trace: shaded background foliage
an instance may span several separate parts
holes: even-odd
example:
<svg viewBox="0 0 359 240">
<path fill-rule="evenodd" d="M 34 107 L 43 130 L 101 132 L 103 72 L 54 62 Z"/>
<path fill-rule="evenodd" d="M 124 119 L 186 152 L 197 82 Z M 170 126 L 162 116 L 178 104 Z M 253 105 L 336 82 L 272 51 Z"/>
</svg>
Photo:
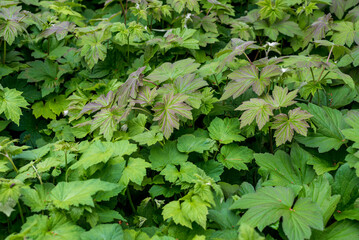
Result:
<svg viewBox="0 0 359 240">
<path fill-rule="evenodd" d="M 357 0 L 261 0 L 257 1 L 197 0 L 140 1 L 134 0 L 78 1 L 2 0 L 0 7 L 0 238 L 13 239 L 297 239 L 359 239 L 359 113 L 358 108 L 359 22 L 359 6 Z"/>
</svg>

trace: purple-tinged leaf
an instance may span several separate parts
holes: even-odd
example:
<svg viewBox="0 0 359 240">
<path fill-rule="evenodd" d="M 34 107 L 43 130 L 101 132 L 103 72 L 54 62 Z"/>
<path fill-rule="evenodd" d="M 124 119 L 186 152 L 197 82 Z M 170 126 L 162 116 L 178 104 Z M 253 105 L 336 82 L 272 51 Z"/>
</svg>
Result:
<svg viewBox="0 0 359 240">
<path fill-rule="evenodd" d="M 323 15 L 325 16 L 319 18 L 307 29 L 306 34 L 305 41 L 309 42 L 310 40 L 314 38 L 314 40 L 320 40 L 325 37 L 326 32 L 328 31 L 330 26 L 332 22 L 332 17 L 330 13 L 326 15 Z"/>
<path fill-rule="evenodd" d="M 75 27 L 75 24 L 67 21 L 64 21 L 53 25 L 42 32 L 39 36 L 40 37 L 45 37 L 45 38 L 55 33 L 57 40 L 59 40 L 59 41 L 65 38 L 68 33 L 73 31 Z"/>
<path fill-rule="evenodd" d="M 272 126 L 273 129 L 276 129 L 274 136 L 276 138 L 276 142 L 277 146 L 283 144 L 287 141 L 291 141 L 294 135 L 294 131 L 306 137 L 309 125 L 305 120 L 309 119 L 312 115 L 306 111 L 299 108 L 295 108 L 297 109 L 290 110 L 288 114 L 289 118 L 286 114 L 280 114 L 274 117 L 275 119 Z"/>
<path fill-rule="evenodd" d="M 130 74 L 128 78 L 124 84 L 120 86 L 120 87 L 117 93 L 119 106 L 126 106 L 129 99 L 131 97 L 132 99 L 136 99 L 138 92 L 139 87 L 144 85 L 143 84 L 143 76 L 142 72 L 144 71 L 146 67 L 141 67 L 136 71 Z"/>
<path fill-rule="evenodd" d="M 221 71 L 227 63 L 229 63 L 233 61 L 236 56 L 239 56 L 243 54 L 247 48 L 255 43 L 254 41 L 245 41 L 238 39 L 232 39 L 232 45 L 235 45 L 233 49 L 229 55 L 224 59 L 223 60 L 221 64 L 217 67 L 217 70 Z"/>
<path fill-rule="evenodd" d="M 273 115 L 272 109 L 273 111 L 273 107 L 262 99 L 253 98 L 249 100 L 251 101 L 246 101 L 244 102 L 237 108 L 234 110 L 239 110 L 246 111 L 240 116 L 241 124 L 240 126 L 241 128 L 247 125 L 250 125 L 253 121 L 255 118 L 259 129 L 262 129 L 265 124 L 269 121 L 269 116 Z"/>
<path fill-rule="evenodd" d="M 271 105 L 276 109 L 278 109 L 281 107 L 287 107 L 295 103 L 296 102 L 292 100 L 295 98 L 298 91 L 299 90 L 295 90 L 293 91 L 288 93 L 288 89 L 277 86 L 276 85 L 272 93 L 273 97 L 272 97 L 268 95 L 265 96 L 264 100 Z"/>
<path fill-rule="evenodd" d="M 112 91 L 110 91 L 106 94 L 108 95 L 102 95 L 95 100 L 85 105 L 83 109 L 80 113 L 81 114 L 88 113 L 88 112 L 92 113 L 101 109 L 104 108 L 108 107 L 111 104 L 114 99 L 114 95 Z"/>
<path fill-rule="evenodd" d="M 173 95 L 173 92 L 164 96 L 162 103 L 158 102 L 153 109 L 155 112 L 154 117 L 154 121 L 158 121 L 161 129 L 164 134 L 164 136 L 168 139 L 173 131 L 174 128 L 179 129 L 179 120 L 178 115 L 188 119 L 192 119 L 191 107 L 184 103 L 187 98 L 186 96 L 179 94 Z"/>
<path fill-rule="evenodd" d="M 136 99 L 131 101 L 134 103 L 137 103 L 144 107 L 145 106 L 152 106 L 155 98 L 158 95 L 156 87 L 151 90 L 150 87 L 146 86 L 142 87 L 141 87 Z"/>
</svg>

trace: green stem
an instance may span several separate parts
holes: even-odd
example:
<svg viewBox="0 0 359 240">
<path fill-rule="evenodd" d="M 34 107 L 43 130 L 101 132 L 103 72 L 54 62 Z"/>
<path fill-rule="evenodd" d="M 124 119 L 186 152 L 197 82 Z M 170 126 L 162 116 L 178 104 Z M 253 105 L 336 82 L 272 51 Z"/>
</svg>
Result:
<svg viewBox="0 0 359 240">
<path fill-rule="evenodd" d="M 127 61 L 130 66 L 130 55 L 129 50 L 130 52 L 129 47 L 130 35 L 129 33 L 127 40 Z"/>
<path fill-rule="evenodd" d="M 2 153 L 0 153 L 2 155 L 9 160 L 13 167 L 17 174 L 18 172 L 18 170 L 16 166 L 12 160 L 8 155 L 6 152 L 6 154 Z"/>
<path fill-rule="evenodd" d="M 65 175 L 65 182 L 69 181 L 68 180 L 68 170 L 67 155 L 67 151 L 65 151 L 65 166 L 66 170 Z"/>
<path fill-rule="evenodd" d="M 253 63 L 244 51 L 243 53 L 247 59 L 250 63 L 252 66 L 253 64 Z"/>
<path fill-rule="evenodd" d="M 273 140 L 272 137 L 273 139 L 272 134 L 272 130 L 273 129 L 269 128 L 269 138 L 270 150 L 273 155 Z"/>
<path fill-rule="evenodd" d="M 329 60 L 332 53 L 332 51 L 334 47 L 335 46 L 332 46 L 329 53 L 327 58 L 326 63 L 329 63 Z M 324 73 L 325 68 L 323 65 L 322 70 L 319 76 L 318 81 L 320 81 L 323 73 Z"/>
<path fill-rule="evenodd" d="M 4 39 L 4 47 L 3 51 L 4 49 L 3 56 L 3 63 L 5 66 L 6 52 L 6 42 Z"/>
<path fill-rule="evenodd" d="M 41 177 L 38 172 L 35 166 L 32 164 L 32 168 L 33 168 L 36 174 L 38 179 L 39 179 L 41 185 L 43 185 L 43 183 Z"/>
<path fill-rule="evenodd" d="M 126 191 L 128 199 L 130 203 L 131 208 L 134 214 L 135 212 L 136 214 L 136 210 L 134 205 L 132 199 L 129 188 L 129 186 L 128 186 Z"/>
<path fill-rule="evenodd" d="M 24 218 L 24 217 L 23 213 L 22 208 L 19 201 L 17 201 L 17 203 L 20 215 L 22 223 L 23 225 L 25 223 Z"/>
<path fill-rule="evenodd" d="M 312 67 L 310 67 L 310 69 L 313 81 L 315 81 L 315 79 Z"/>
</svg>

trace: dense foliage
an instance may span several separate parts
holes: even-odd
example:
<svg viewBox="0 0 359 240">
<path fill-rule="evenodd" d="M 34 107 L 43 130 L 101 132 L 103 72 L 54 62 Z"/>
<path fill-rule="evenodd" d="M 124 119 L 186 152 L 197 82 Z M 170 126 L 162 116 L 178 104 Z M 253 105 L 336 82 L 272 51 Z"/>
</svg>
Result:
<svg viewBox="0 0 359 240">
<path fill-rule="evenodd" d="M 309 239 L 322 240 L 359 239 L 359 4 L 357 0 L 130 0 L 106 0 L 93 1 L 71 0 L 44 1 L 38 0 L 0 0 L 0 238 L 10 240 L 22 239 L 143 240 L 190 240 Z"/>
</svg>

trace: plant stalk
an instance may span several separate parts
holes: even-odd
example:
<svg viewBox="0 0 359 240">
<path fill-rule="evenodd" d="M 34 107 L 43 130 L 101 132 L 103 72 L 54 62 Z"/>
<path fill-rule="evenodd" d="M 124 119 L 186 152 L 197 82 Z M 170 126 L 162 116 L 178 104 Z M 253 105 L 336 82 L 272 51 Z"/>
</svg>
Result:
<svg viewBox="0 0 359 240">
<path fill-rule="evenodd" d="M 24 218 L 23 211 L 19 201 L 17 201 L 18 208 L 20 215 L 22 223 L 23 225 L 25 223 Z"/>
<path fill-rule="evenodd" d="M 134 214 L 135 212 L 136 214 L 136 210 L 134 205 L 132 199 L 129 188 L 129 186 L 128 186 L 126 191 L 127 195 L 131 208 Z"/>
<path fill-rule="evenodd" d="M 10 157 L 6 152 L 6 154 L 2 153 L 0 153 L 2 155 L 8 159 L 12 165 L 14 169 L 16 172 L 17 174 L 18 172 L 18 170 L 16 166 Z"/>
<path fill-rule="evenodd" d="M 4 49 L 3 56 L 3 63 L 5 66 L 6 52 L 6 42 L 4 39 L 4 46 L 3 51 Z"/>
</svg>

